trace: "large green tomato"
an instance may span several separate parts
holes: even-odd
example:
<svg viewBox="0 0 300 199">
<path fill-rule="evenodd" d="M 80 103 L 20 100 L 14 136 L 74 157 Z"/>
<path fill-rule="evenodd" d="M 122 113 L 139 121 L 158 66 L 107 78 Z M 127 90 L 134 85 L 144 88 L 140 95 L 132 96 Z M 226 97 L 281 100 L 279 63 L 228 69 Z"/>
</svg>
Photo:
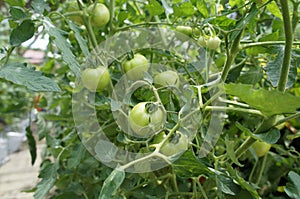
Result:
<svg viewBox="0 0 300 199">
<path fill-rule="evenodd" d="M 135 80 L 140 79 L 144 76 L 144 72 L 147 72 L 149 67 L 149 63 L 147 59 L 142 55 L 138 53 L 136 54 L 134 54 L 134 56 L 131 60 L 127 60 L 122 63 L 123 70 L 127 73 L 127 78 Z"/>
<path fill-rule="evenodd" d="M 178 74 L 174 71 L 169 70 L 158 74 L 154 77 L 154 82 L 156 85 L 163 86 L 176 86 L 178 89 L 179 85 L 179 78 Z"/>
<path fill-rule="evenodd" d="M 110 83 L 110 76 L 109 72 L 105 67 L 101 66 L 100 66 L 96 68 L 88 68 L 83 71 L 81 77 L 82 82 L 84 86 L 88 89 L 92 91 L 101 91 L 108 87 Z"/>
<path fill-rule="evenodd" d="M 176 131 L 175 135 L 163 145 L 160 150 L 161 153 L 167 156 L 171 156 L 185 151 L 188 149 L 188 139 L 185 135 L 178 131 Z"/>
<path fill-rule="evenodd" d="M 105 25 L 109 22 L 110 18 L 110 13 L 108 9 L 105 5 L 101 3 L 97 3 L 96 6 L 93 4 L 88 7 L 88 11 L 91 17 L 91 21 L 92 25 L 99 28 Z"/>
<path fill-rule="evenodd" d="M 271 144 L 265 142 L 257 141 L 252 145 L 252 146 L 255 152 L 258 157 L 262 157 L 270 150 L 271 146 Z"/>
<path fill-rule="evenodd" d="M 141 102 L 136 105 L 132 109 L 129 114 L 129 124 L 132 130 L 138 135 L 142 137 L 145 137 L 155 133 L 156 132 L 160 129 L 161 129 L 165 122 L 165 115 L 163 110 L 155 104 L 151 102 Z"/>
</svg>

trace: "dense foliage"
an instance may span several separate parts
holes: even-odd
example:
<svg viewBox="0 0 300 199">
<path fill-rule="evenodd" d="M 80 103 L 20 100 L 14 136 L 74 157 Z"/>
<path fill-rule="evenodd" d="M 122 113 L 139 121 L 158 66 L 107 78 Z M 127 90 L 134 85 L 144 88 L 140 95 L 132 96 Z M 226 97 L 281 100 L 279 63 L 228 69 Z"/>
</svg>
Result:
<svg viewBox="0 0 300 199">
<path fill-rule="evenodd" d="M 245 1 L 224 0 L 216 1 L 192 0 L 181 1 L 153 0 L 146 1 L 102 0 L 95 2 L 91 0 L 65 1 L 34 0 L 26 2 L 22 0 L 0 1 L 0 26 L 8 28 L 1 32 L 0 45 L 0 103 L 1 117 L 12 123 L 14 117 L 32 115 L 27 113 L 34 109 L 39 113 L 29 121 L 38 125 L 37 132 L 27 127 L 27 136 L 33 164 L 36 156 L 36 141 L 33 134 L 46 143 L 39 175 L 40 181 L 32 191 L 36 199 L 49 198 L 66 199 L 87 198 L 273 198 L 300 198 L 300 55 L 300 9 L 298 0 L 261 0 Z M 31 38 L 48 37 L 45 60 L 40 64 L 29 63 L 22 55 L 28 46 L 21 45 Z M 120 158 L 114 150 L 104 154 L 113 143 L 119 149 L 141 154 L 150 154 L 145 158 L 137 157 L 130 162 Z M 164 49 L 143 46 L 146 42 L 168 43 L 171 37 L 185 50 L 176 52 L 176 48 Z M 105 40 L 107 49 L 112 46 L 124 49 L 124 53 L 116 57 L 106 57 L 101 46 Z M 134 31 L 139 28 L 150 31 L 140 37 L 128 34 L 119 40 L 113 35 L 122 36 L 123 32 Z M 146 160 L 160 159 L 167 163 L 164 167 L 154 170 Z M 99 140 L 96 125 L 100 125 L 109 142 Z M 118 162 L 113 166 L 107 166 L 110 161 Z M 196 61 L 187 58 L 198 57 Z M 144 47 L 137 50 L 136 46 Z"/>
</svg>

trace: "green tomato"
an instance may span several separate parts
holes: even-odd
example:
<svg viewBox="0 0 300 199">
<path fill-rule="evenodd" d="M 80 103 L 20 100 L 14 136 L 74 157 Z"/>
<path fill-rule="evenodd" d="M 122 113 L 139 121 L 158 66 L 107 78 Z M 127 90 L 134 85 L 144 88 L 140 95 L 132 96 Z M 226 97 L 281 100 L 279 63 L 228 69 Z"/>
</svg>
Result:
<svg viewBox="0 0 300 199">
<path fill-rule="evenodd" d="M 189 26 L 178 26 L 176 27 L 176 31 L 177 31 L 186 35 L 191 36 L 193 31 L 193 29 Z"/>
<path fill-rule="evenodd" d="M 123 70 L 127 73 L 127 77 L 130 79 L 135 80 L 140 79 L 144 76 L 144 72 L 147 72 L 149 67 L 149 63 L 148 61 L 143 55 L 139 54 L 134 54 L 134 56 L 131 60 L 127 60 L 122 63 Z"/>
<path fill-rule="evenodd" d="M 207 40 L 206 45 L 207 47 L 213 50 L 217 49 L 220 45 L 221 43 L 221 41 L 218 36 L 214 36 L 212 37 L 211 37 Z"/>
<path fill-rule="evenodd" d="M 176 131 L 175 135 L 170 138 L 170 140 L 167 140 L 161 148 L 160 151 L 163 154 L 167 156 L 171 156 L 176 154 L 181 153 L 187 150 L 188 148 L 188 139 L 185 135 L 178 131 Z"/>
<path fill-rule="evenodd" d="M 165 115 L 163 110 L 155 104 L 151 102 L 141 102 L 136 105 L 132 109 L 129 114 L 129 124 L 132 130 L 138 135 L 142 137 L 145 137 L 156 132 L 160 129 L 161 129 L 165 122 Z"/>
<path fill-rule="evenodd" d="M 252 146 L 255 152 L 258 157 L 263 157 L 270 149 L 271 148 L 271 144 L 264 142 L 260 141 L 256 141 Z"/>
<path fill-rule="evenodd" d="M 96 68 L 88 68 L 83 71 L 81 77 L 82 82 L 84 86 L 88 89 L 92 91 L 101 91 L 108 87 L 111 81 L 109 72 L 105 67 L 101 66 L 100 66 Z"/>
<path fill-rule="evenodd" d="M 206 40 L 205 36 L 200 36 L 198 39 L 198 44 L 203 47 L 206 47 L 207 45 L 207 38 Z"/>
<path fill-rule="evenodd" d="M 88 7 L 88 11 L 91 17 L 91 21 L 92 25 L 98 28 L 99 28 L 105 25 L 109 22 L 110 18 L 110 13 L 108 9 L 105 5 L 101 3 L 97 3 L 96 6 L 93 4 Z"/>
<path fill-rule="evenodd" d="M 177 26 L 176 29 L 175 36 L 181 40 L 182 41 L 187 41 L 189 38 L 190 37 L 192 36 L 193 31 L 191 27 L 187 26 Z M 182 35 L 183 33 L 185 35 Z M 182 34 L 180 34 L 181 32 Z"/>
<path fill-rule="evenodd" d="M 174 71 L 168 70 L 169 71 L 165 71 L 158 74 L 154 77 L 154 82 L 156 85 L 163 86 L 173 86 L 175 85 L 178 89 L 179 85 L 179 78 L 178 74 Z"/>
<path fill-rule="evenodd" d="M 80 11 L 77 1 L 75 0 L 76 1 L 71 1 L 67 3 L 66 7 L 66 11 L 69 12 L 73 12 Z M 70 15 L 69 18 L 75 23 L 79 25 L 82 25 L 83 23 L 83 21 L 82 16 L 78 15 Z"/>
</svg>

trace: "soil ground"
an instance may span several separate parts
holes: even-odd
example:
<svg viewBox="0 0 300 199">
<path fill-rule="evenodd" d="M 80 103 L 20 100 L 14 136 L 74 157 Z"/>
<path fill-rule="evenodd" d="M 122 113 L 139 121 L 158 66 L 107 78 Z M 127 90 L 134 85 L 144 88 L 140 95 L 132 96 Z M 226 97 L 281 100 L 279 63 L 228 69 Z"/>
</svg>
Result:
<svg viewBox="0 0 300 199">
<path fill-rule="evenodd" d="M 9 155 L 7 162 L 0 166 L 0 199 L 33 199 L 33 193 L 26 193 L 22 191 L 29 190 L 35 187 L 35 186 L 38 181 L 38 175 L 39 167 L 41 160 L 40 154 L 43 147 L 43 145 L 41 144 L 37 146 L 37 159 L 33 167 L 31 164 L 31 159 L 29 151 L 27 147 L 25 142 L 21 150 L 15 153 Z"/>
</svg>

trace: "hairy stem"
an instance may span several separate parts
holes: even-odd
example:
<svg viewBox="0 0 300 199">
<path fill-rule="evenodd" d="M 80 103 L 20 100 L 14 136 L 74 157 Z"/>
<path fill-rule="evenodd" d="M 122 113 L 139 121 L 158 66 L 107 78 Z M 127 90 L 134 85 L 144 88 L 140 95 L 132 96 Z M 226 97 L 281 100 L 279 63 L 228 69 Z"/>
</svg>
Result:
<svg viewBox="0 0 300 199">
<path fill-rule="evenodd" d="M 236 56 L 240 49 L 239 44 L 240 46 L 240 41 L 243 34 L 243 30 L 241 30 L 237 37 L 234 40 L 232 45 L 229 52 L 228 50 L 227 53 L 227 58 L 224 66 L 223 69 L 221 77 L 222 80 L 225 81 L 228 75 L 230 68 L 233 63 Z"/>
<path fill-rule="evenodd" d="M 281 9 L 283 18 L 285 35 L 285 46 L 283 59 L 278 86 L 277 90 L 284 92 L 285 90 L 286 84 L 288 80 L 288 75 L 290 67 L 291 56 L 293 40 L 293 33 L 292 26 L 290 18 L 288 4 L 288 0 L 280 0 L 281 5 Z"/>
<path fill-rule="evenodd" d="M 109 22 L 110 32 L 113 33 L 114 33 L 113 21 L 114 15 L 115 1 L 116 0 L 110 0 L 109 8 L 110 16 L 110 24 Z"/>
</svg>

